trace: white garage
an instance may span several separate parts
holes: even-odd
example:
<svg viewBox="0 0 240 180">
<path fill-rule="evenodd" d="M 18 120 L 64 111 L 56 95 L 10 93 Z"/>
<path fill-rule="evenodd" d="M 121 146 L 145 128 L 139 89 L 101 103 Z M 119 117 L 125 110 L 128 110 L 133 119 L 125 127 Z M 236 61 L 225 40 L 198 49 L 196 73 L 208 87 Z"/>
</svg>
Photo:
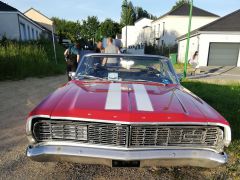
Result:
<svg viewBox="0 0 240 180">
<path fill-rule="evenodd" d="M 190 59 L 197 50 L 199 52 L 198 59 L 199 66 L 240 66 L 240 20 L 239 22 L 240 16 L 240 9 L 230 14 L 215 21 L 200 28 L 191 32 L 189 58 Z M 185 35 L 178 38 L 178 62 L 184 62 L 185 57 L 186 45 L 186 40 L 187 36 Z"/>
</svg>

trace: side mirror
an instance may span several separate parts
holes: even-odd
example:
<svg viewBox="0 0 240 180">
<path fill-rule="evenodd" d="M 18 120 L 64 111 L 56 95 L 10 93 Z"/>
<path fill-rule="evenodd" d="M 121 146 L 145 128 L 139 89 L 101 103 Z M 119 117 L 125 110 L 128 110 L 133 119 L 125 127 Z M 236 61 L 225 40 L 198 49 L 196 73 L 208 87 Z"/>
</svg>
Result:
<svg viewBox="0 0 240 180">
<path fill-rule="evenodd" d="M 77 72 L 69 72 L 69 78 L 70 76 L 72 80 L 75 79 L 76 73 Z"/>
</svg>

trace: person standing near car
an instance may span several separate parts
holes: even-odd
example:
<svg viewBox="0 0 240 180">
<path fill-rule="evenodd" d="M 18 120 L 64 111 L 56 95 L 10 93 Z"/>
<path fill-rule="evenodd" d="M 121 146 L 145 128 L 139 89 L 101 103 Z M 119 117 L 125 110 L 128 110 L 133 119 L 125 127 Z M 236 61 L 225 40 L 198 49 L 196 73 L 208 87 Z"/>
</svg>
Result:
<svg viewBox="0 0 240 180">
<path fill-rule="evenodd" d="M 64 53 L 64 54 L 66 61 L 66 67 L 68 79 L 69 82 L 71 79 L 70 75 L 69 77 L 69 72 L 76 72 L 78 64 L 80 61 L 80 43 L 76 43 L 75 45 L 68 48 Z"/>
<path fill-rule="evenodd" d="M 110 36 L 107 40 L 107 47 L 105 49 L 105 53 L 115 54 L 119 54 L 120 52 L 118 47 L 113 44 L 113 40 Z"/>
<path fill-rule="evenodd" d="M 100 40 L 97 44 L 97 47 L 95 51 L 97 53 L 104 53 L 104 50 L 103 45 L 101 41 Z"/>
<path fill-rule="evenodd" d="M 107 47 L 106 47 L 104 52 L 108 54 L 120 54 L 119 48 L 113 44 L 113 40 L 110 36 L 107 40 Z M 104 59 L 102 64 L 104 65 L 108 65 L 110 66 L 119 64 L 118 58 L 108 58 L 106 59 L 106 58 Z"/>
<path fill-rule="evenodd" d="M 194 69 L 192 73 L 191 74 L 191 75 L 195 75 L 196 73 L 200 73 L 199 67 L 198 56 L 198 51 L 195 51 L 194 55 L 192 57 L 189 61 L 189 63 L 192 67 Z"/>
</svg>

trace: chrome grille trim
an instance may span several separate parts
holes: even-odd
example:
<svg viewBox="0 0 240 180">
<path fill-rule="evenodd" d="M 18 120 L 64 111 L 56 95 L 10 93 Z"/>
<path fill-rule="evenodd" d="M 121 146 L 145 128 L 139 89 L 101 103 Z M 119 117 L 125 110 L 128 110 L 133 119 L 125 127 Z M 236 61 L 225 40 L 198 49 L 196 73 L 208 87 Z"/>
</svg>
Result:
<svg viewBox="0 0 240 180">
<path fill-rule="evenodd" d="M 32 130 L 34 138 L 37 142 L 62 141 L 82 143 L 93 145 L 101 145 L 130 148 L 158 148 L 175 147 L 179 146 L 184 147 L 201 147 L 215 149 L 221 151 L 223 148 L 223 132 L 221 128 L 216 126 L 182 125 L 152 125 L 148 124 L 144 125 L 131 124 L 133 125 L 126 124 L 106 123 L 84 122 L 65 120 L 37 120 L 33 122 Z M 88 135 L 86 140 L 81 139 L 80 129 L 78 128 L 82 126 L 87 126 Z"/>
<path fill-rule="evenodd" d="M 92 125 L 88 125 L 88 135 L 89 143 L 94 144 L 112 145 L 121 146 L 126 146 L 126 135 L 128 130 L 126 129 L 129 127 L 125 126 L 121 126 L 105 124 L 90 124 Z"/>
<path fill-rule="evenodd" d="M 198 126 L 134 126 L 132 127 L 131 138 L 131 146 L 137 146 L 135 147 L 142 146 L 179 146 L 177 145 L 186 146 L 191 145 L 198 146 L 196 145 L 207 146 L 213 146 L 211 147 L 217 146 L 220 139 L 219 136 L 221 136 L 222 132 L 220 128 L 218 127 L 214 127 L 208 126 L 210 127 Z"/>
<path fill-rule="evenodd" d="M 126 146 L 126 135 L 128 131 L 128 126 L 126 125 L 121 125 L 119 126 L 114 124 L 92 123 L 81 122 L 67 121 L 58 121 L 42 120 L 35 123 L 34 122 L 33 129 L 33 133 L 34 137 L 38 142 L 53 141 L 72 141 L 84 143 L 95 144 L 109 145 L 116 146 Z M 80 138 L 82 132 L 80 132 L 79 128 L 84 126 L 87 127 L 87 140 Z"/>
</svg>

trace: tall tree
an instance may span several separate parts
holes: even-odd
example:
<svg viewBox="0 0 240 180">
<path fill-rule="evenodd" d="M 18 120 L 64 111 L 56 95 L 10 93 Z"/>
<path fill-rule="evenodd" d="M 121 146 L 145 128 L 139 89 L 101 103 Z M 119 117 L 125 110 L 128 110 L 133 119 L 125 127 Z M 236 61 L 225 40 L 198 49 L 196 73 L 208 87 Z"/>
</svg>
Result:
<svg viewBox="0 0 240 180">
<path fill-rule="evenodd" d="M 123 0 L 122 6 L 121 19 L 120 21 L 123 26 L 129 25 L 133 25 L 134 23 L 134 22 L 136 15 L 134 11 L 134 8 L 130 0 L 128 3 L 128 0 Z"/>
<path fill-rule="evenodd" d="M 137 20 L 141 18 L 145 18 L 143 17 L 151 19 L 156 19 L 157 17 L 151 14 L 147 11 L 145 10 L 141 7 L 135 7 L 134 10 L 135 8 L 136 16 L 136 20 Z"/>
<path fill-rule="evenodd" d="M 102 37 L 110 37 L 115 38 L 116 34 L 120 33 L 121 31 L 121 29 L 120 24 L 119 24 L 108 18 L 109 19 L 107 19 L 103 22 L 101 23 L 100 28 L 100 33 Z"/>
<path fill-rule="evenodd" d="M 81 29 L 81 25 L 79 21 L 75 22 L 62 19 L 56 18 L 58 17 L 53 17 L 52 20 L 53 20 L 55 25 L 56 25 L 56 33 L 60 38 L 60 40 L 64 38 L 67 38 L 73 41 L 79 40 L 78 39 L 80 34 Z"/>
<path fill-rule="evenodd" d="M 95 16 L 88 16 L 87 19 L 82 21 L 81 36 L 81 38 L 83 38 L 87 40 L 90 40 L 95 41 L 99 27 L 100 27 L 100 23 L 97 17 Z"/>
<path fill-rule="evenodd" d="M 142 8 L 143 7 L 137 7 L 139 6 L 134 7 L 131 1 L 125 0 L 123 0 L 122 7 L 121 17 L 121 21 L 120 22 L 122 26 L 129 25 L 135 24 L 134 23 L 135 21 L 141 18 L 142 18 L 157 19 L 157 17 L 151 14 L 147 11 Z"/>
<path fill-rule="evenodd" d="M 190 3 L 189 0 L 178 0 L 172 8 L 172 10 L 173 10 L 179 7 L 184 4 L 189 4 Z"/>
<path fill-rule="evenodd" d="M 144 17 L 149 18 L 149 13 L 141 7 L 135 7 L 136 14 L 137 18 L 136 20 Z"/>
</svg>

